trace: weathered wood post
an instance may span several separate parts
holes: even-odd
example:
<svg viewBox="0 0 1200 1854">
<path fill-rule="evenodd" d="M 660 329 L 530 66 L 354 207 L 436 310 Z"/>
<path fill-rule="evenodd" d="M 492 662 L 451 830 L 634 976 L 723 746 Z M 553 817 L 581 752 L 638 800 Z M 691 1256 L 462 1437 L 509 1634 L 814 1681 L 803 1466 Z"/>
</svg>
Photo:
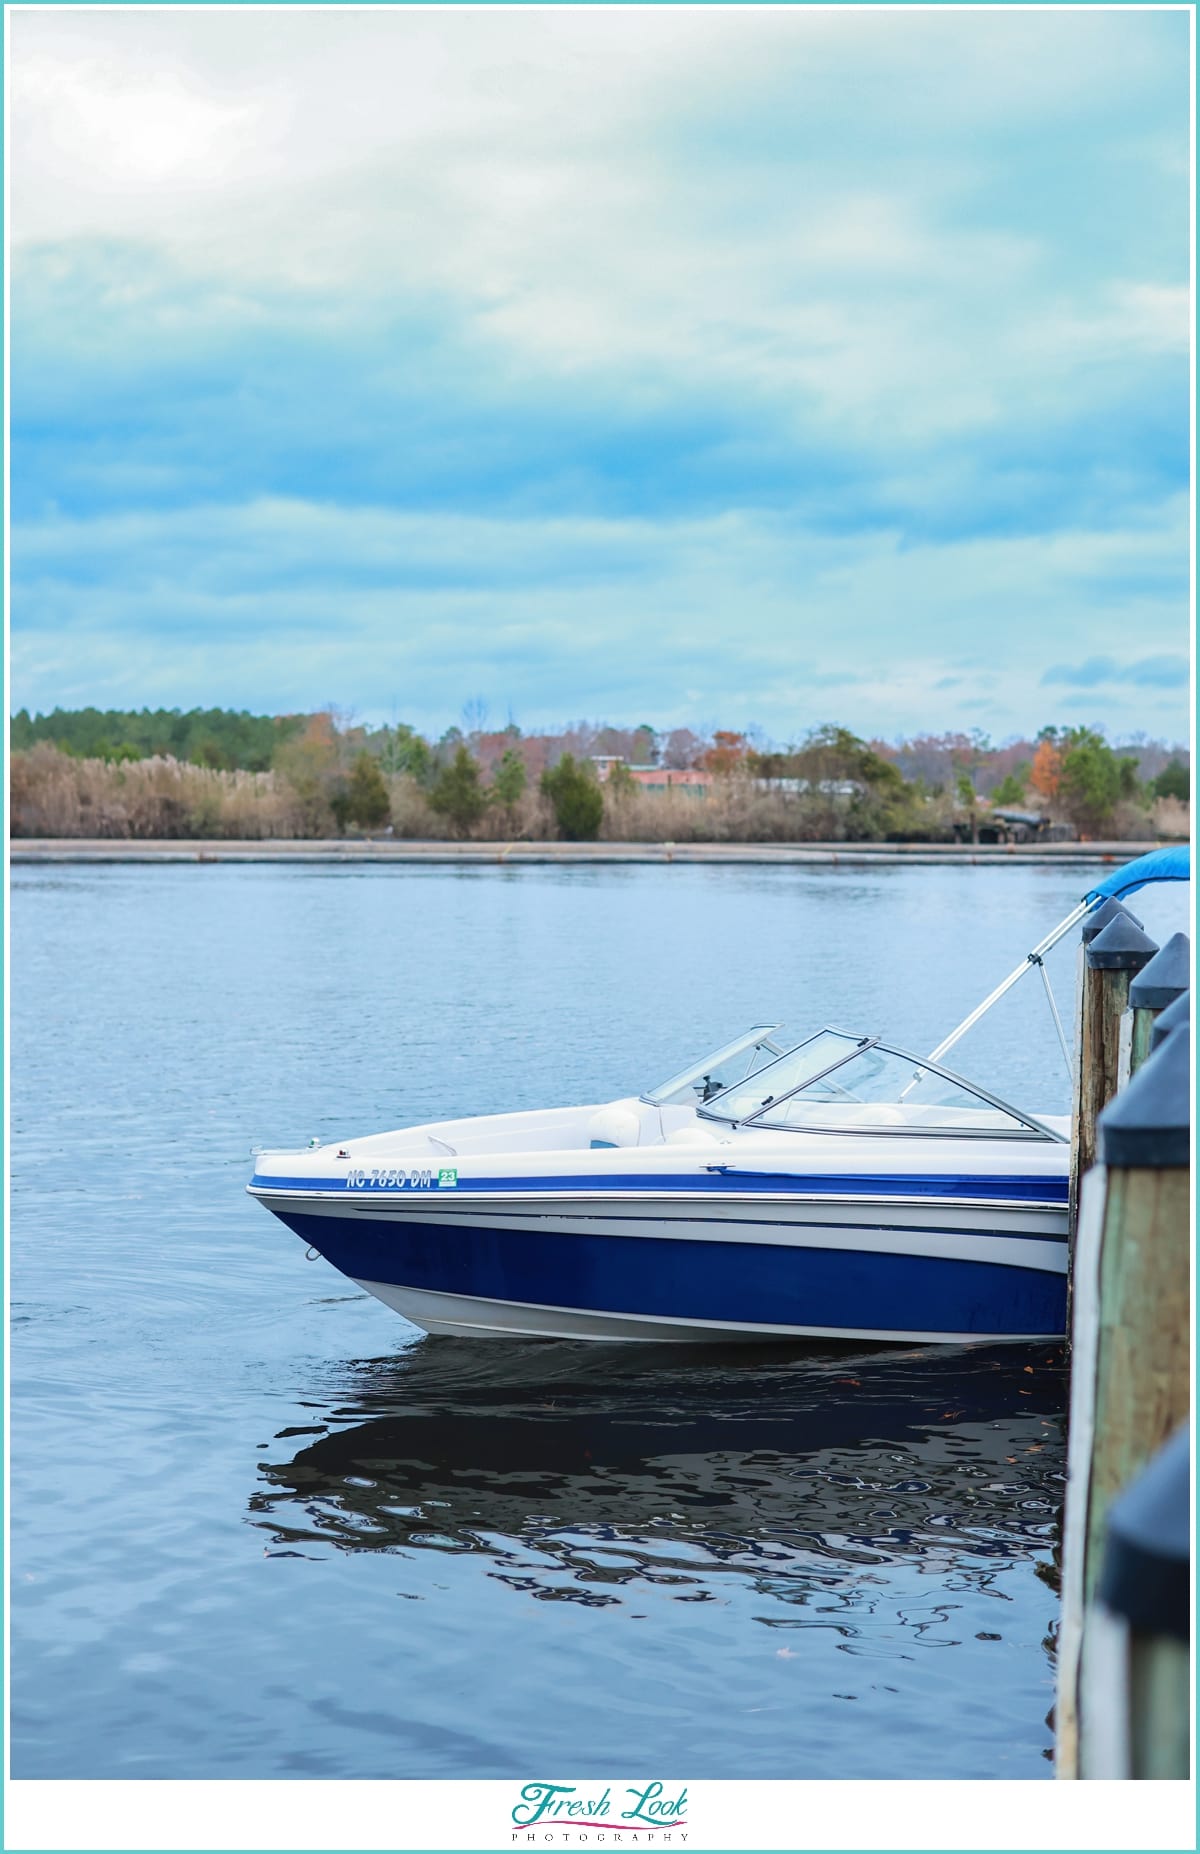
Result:
<svg viewBox="0 0 1200 1854">
<path fill-rule="evenodd" d="M 1151 1030 L 1150 1043 L 1151 1053 L 1159 1047 L 1161 1043 L 1174 1029 L 1183 1024 L 1190 1025 L 1190 991 L 1185 991 L 1182 995 L 1164 1009 L 1157 1017 Z"/>
<path fill-rule="evenodd" d="M 1183 1424 L 1110 1508 L 1097 1606 L 1088 1623 L 1087 1656 L 1104 1678 L 1089 1685 L 1082 1752 L 1082 1775 L 1100 1779 L 1186 1779 L 1190 1774 L 1190 1722 L 1192 1687 L 1189 1650 L 1190 1618 L 1190 1428 Z"/>
<path fill-rule="evenodd" d="M 1094 1585 L 1094 1542 L 1109 1501 L 1188 1415 L 1190 1392 L 1190 1027 L 1178 1026 L 1101 1116 L 1100 1131 L 1107 1186 L 1099 1261 L 1098 1353 L 1096 1362 L 1095 1439 L 1090 1486 L 1086 1588 Z"/>
<path fill-rule="evenodd" d="M 1154 1023 L 1158 1015 L 1187 991 L 1190 984 L 1190 941 L 1186 934 L 1177 931 L 1132 980 L 1129 990 L 1129 1009 L 1122 1018 L 1119 1083 L 1122 1087 L 1140 1067 L 1150 1053 L 1150 1041 Z"/>
<path fill-rule="evenodd" d="M 1129 986 L 1133 975 L 1145 966 L 1159 949 L 1127 911 L 1117 907 L 1101 929 L 1088 939 L 1085 922 L 1085 942 L 1080 991 L 1080 1025 L 1072 1123 L 1072 1153 L 1069 1194 L 1069 1226 L 1073 1237 L 1078 1225 L 1079 1182 L 1096 1158 L 1096 1125 L 1099 1114 L 1116 1093 L 1118 1083 L 1121 1018 L 1128 1001 Z M 1090 919 L 1096 923 L 1104 909 Z"/>
<path fill-rule="evenodd" d="M 1082 1042 L 1087 974 L 1086 955 L 1088 946 L 1114 919 L 1127 918 L 1140 928 L 1144 923 L 1121 902 L 1111 897 L 1082 920 L 1077 960 L 1075 998 L 1075 1011 L 1076 1015 L 1074 1044 L 1075 1066 L 1073 1092 L 1073 1126 L 1077 1116 L 1079 1101 L 1079 1066 Z M 1073 1232 L 1075 1221 L 1075 1202 L 1072 1194 L 1071 1227 Z"/>
<path fill-rule="evenodd" d="M 1081 1753 L 1086 1738 L 1089 1683 L 1108 1678 L 1090 1655 L 1086 1617 L 1097 1583 L 1106 1516 L 1112 1501 L 1188 1414 L 1190 1390 L 1190 1029 L 1178 1022 L 1099 1119 L 1102 1162 L 1086 1175 L 1075 1256 L 1068 1484 L 1064 1528 L 1063 1615 L 1060 1635 L 1056 1768 L 1061 1776 L 1088 1774 Z"/>
</svg>

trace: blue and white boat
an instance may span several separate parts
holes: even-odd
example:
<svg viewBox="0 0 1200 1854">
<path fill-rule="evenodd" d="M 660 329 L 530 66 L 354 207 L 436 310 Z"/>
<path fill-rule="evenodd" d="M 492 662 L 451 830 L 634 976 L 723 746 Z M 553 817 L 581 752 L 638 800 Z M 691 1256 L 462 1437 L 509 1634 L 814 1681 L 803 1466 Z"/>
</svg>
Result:
<svg viewBox="0 0 1200 1854">
<path fill-rule="evenodd" d="M 920 1056 L 881 1037 L 827 1026 L 795 1044 L 761 1024 L 661 1085 L 613 1102 L 443 1121 L 296 1151 L 259 1152 L 249 1192 L 345 1275 L 428 1333 L 691 1343 L 812 1337 L 910 1342 L 1017 1341 L 1058 1338 L 1064 1333 L 1070 1118 L 1024 1111 L 944 1067 L 945 1052 L 1032 966 L 1091 909 L 1150 880 L 1187 878 L 1187 850 L 1138 859 L 1097 887 L 931 1055 Z M 1135 871 L 1168 856 L 1171 869 Z"/>
</svg>

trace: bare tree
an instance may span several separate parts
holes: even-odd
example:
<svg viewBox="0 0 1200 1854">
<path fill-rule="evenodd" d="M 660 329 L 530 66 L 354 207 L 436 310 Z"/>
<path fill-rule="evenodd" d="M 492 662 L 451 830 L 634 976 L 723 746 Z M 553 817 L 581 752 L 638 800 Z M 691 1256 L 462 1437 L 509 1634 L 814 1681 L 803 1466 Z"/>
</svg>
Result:
<svg viewBox="0 0 1200 1854">
<path fill-rule="evenodd" d="M 682 727 L 671 730 L 665 737 L 663 744 L 662 760 L 665 767 L 672 770 L 684 770 L 693 766 L 709 744 L 705 739 L 688 728 Z"/>
<path fill-rule="evenodd" d="M 483 695 L 477 694 L 465 703 L 462 712 L 462 720 L 463 732 L 468 738 L 482 734 L 485 729 L 489 713 L 489 703 Z"/>
</svg>

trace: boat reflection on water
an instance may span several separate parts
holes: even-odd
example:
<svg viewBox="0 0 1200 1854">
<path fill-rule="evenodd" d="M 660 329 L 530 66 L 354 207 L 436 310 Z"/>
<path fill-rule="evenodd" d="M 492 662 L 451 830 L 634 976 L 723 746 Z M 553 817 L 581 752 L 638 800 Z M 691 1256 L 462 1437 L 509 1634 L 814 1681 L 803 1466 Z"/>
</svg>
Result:
<svg viewBox="0 0 1200 1854">
<path fill-rule="evenodd" d="M 767 1352 L 510 1343 L 491 1347 L 447 1339 L 418 1341 L 403 1358 L 362 1365 L 345 1401 L 314 1411 L 299 1449 L 260 1463 L 263 1484 L 249 1504 L 279 1550 L 488 1554 L 501 1580 L 532 1596 L 602 1606 L 627 1602 L 642 1583 L 669 1584 L 680 1600 L 707 1601 L 732 1572 L 783 1603 L 806 1603 L 817 1589 L 854 1607 L 901 1562 L 964 1589 L 984 1586 L 1016 1560 L 1033 1561 L 1047 1576 L 1063 1487 L 1064 1357 L 1056 1346 L 905 1350 L 792 1346 Z"/>
</svg>

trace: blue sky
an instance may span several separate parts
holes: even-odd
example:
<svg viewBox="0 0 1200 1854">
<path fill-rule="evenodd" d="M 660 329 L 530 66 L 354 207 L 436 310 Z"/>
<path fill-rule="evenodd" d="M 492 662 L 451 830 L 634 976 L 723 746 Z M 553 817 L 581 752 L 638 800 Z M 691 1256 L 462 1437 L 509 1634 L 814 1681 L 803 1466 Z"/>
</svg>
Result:
<svg viewBox="0 0 1200 1854">
<path fill-rule="evenodd" d="M 475 700 L 529 728 L 577 717 L 759 728 L 780 741 L 830 718 L 872 735 L 979 726 L 998 736 L 1076 720 L 1184 739 L 1188 723 L 1188 15 L 1182 11 L 865 12 L 670 8 L 591 10 L 19 12 L 12 17 L 12 706 L 229 705 L 276 712 L 327 706 L 440 731 Z"/>
</svg>

